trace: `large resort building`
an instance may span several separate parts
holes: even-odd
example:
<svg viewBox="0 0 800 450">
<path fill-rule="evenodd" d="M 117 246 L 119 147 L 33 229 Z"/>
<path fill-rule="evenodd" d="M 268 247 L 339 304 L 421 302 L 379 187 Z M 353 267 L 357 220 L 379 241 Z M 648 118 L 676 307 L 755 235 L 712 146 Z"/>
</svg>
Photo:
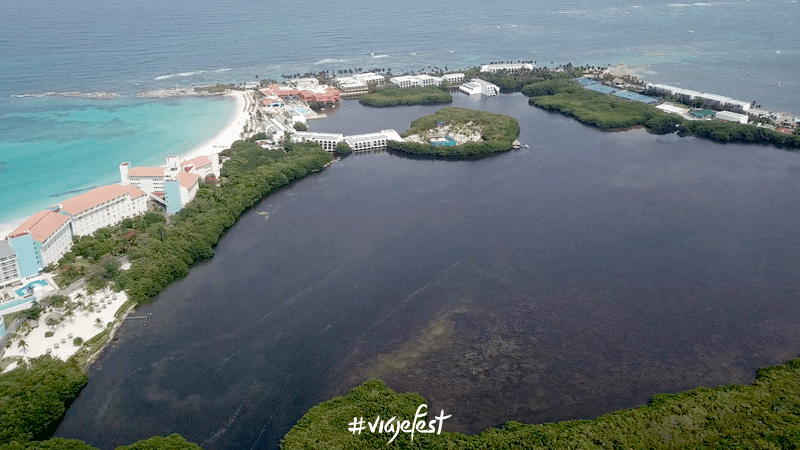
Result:
<svg viewBox="0 0 800 450">
<path fill-rule="evenodd" d="M 21 280 L 17 258 L 17 254 L 16 252 L 7 240 L 0 240 L 0 288 L 4 288 L 15 284 Z"/>
<path fill-rule="evenodd" d="M 199 187 L 199 180 L 210 176 L 219 178 L 219 163 L 217 153 L 210 156 L 202 156 L 180 162 L 177 156 L 168 156 L 166 167 L 130 167 L 130 162 L 123 162 L 119 167 L 122 186 L 132 185 L 143 191 L 156 201 L 166 206 L 168 213 L 175 213 L 181 210 L 184 205 L 193 199 Z"/>
<path fill-rule="evenodd" d="M 5 240 L 0 240 L 0 287 L 5 287 L 39 275 L 43 268 L 58 261 L 71 247 L 75 236 L 90 235 L 100 228 L 112 226 L 127 218 L 131 218 L 146 212 L 149 199 L 157 199 L 166 206 L 168 212 L 176 212 L 193 198 L 197 191 L 200 179 L 211 176 L 219 177 L 218 154 L 210 157 L 202 156 L 180 162 L 177 157 L 169 157 L 167 167 L 156 168 L 152 167 L 130 168 L 130 163 L 120 164 L 121 183 L 100 187 L 68 199 L 52 207 L 34 214 L 12 231 Z"/>
<path fill-rule="evenodd" d="M 442 78 L 436 77 L 429 75 L 423 74 L 421 75 L 409 75 L 390 78 L 390 82 L 402 88 L 415 87 L 440 86 L 442 82 Z"/>
<path fill-rule="evenodd" d="M 751 103 L 720 95 L 701 92 L 663 84 L 646 83 L 646 89 L 661 93 L 666 93 L 677 96 L 683 96 L 689 99 L 701 99 L 716 103 L 722 106 L 726 106 L 728 105 L 741 107 L 742 111 L 748 111 L 751 107 Z"/>
<path fill-rule="evenodd" d="M 336 81 L 343 96 L 347 96 L 360 95 L 368 92 L 371 86 L 379 86 L 384 85 L 386 81 L 384 76 L 369 72 L 345 77 L 339 77 Z"/>
<path fill-rule="evenodd" d="M 458 89 L 462 92 L 469 95 L 477 95 L 496 96 L 499 92 L 499 88 L 495 85 L 486 81 L 477 78 L 473 78 L 467 83 L 462 84 Z"/>
<path fill-rule="evenodd" d="M 37 212 L 15 229 L 8 237 L 8 241 L 17 253 L 20 275 L 24 278 L 37 275 L 46 266 L 56 262 L 68 251 L 72 244 L 72 234 L 70 226 L 71 220 L 70 216 L 61 212 L 57 207 L 53 209 Z"/>
<path fill-rule="evenodd" d="M 125 186 L 118 184 L 106 185 L 64 201 L 60 204 L 61 210 L 71 216 L 72 226 L 72 235 L 77 236 L 89 235 L 100 228 L 114 225 L 124 219 L 134 217 L 147 211 L 147 197 L 144 191 L 132 185 Z"/>
<path fill-rule="evenodd" d="M 300 143 L 311 142 L 318 143 L 324 150 L 334 152 L 338 143 L 343 142 L 347 143 L 353 151 L 364 151 L 385 148 L 389 140 L 399 141 L 403 140 L 396 131 L 391 130 L 381 130 L 380 132 L 346 136 L 341 134 L 329 133 L 303 132 L 295 132 L 291 137 L 291 141 Z"/>
<path fill-rule="evenodd" d="M 480 66 L 480 72 L 484 72 L 495 73 L 503 71 L 509 71 L 534 70 L 534 64 L 524 63 L 520 63 L 518 64 L 486 64 Z"/>
</svg>

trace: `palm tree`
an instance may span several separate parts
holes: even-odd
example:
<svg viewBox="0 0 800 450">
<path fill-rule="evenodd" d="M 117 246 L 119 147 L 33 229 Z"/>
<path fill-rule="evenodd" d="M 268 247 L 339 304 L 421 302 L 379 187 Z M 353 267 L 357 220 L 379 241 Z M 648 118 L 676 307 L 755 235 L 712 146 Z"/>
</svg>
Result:
<svg viewBox="0 0 800 450">
<path fill-rule="evenodd" d="M 19 347 L 23 354 L 24 354 L 27 352 L 28 346 L 27 342 L 23 339 L 20 339 L 18 342 L 17 346 Z"/>
<path fill-rule="evenodd" d="M 101 319 L 101 318 L 97 317 L 94 324 L 96 328 L 101 328 L 103 327 L 103 323 Z"/>
</svg>

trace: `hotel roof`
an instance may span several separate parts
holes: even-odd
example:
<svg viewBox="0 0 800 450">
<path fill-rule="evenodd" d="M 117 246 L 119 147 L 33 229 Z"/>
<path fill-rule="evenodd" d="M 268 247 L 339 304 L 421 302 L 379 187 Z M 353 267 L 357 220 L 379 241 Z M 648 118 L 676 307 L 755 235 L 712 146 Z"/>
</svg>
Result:
<svg viewBox="0 0 800 450">
<path fill-rule="evenodd" d="M 48 210 L 44 210 L 36 213 L 30 217 L 8 236 L 12 238 L 21 236 L 29 232 L 36 241 L 43 242 L 59 229 L 65 223 L 69 220 L 69 216 L 56 212 Z"/>
<path fill-rule="evenodd" d="M 192 159 L 183 161 L 181 164 L 183 166 L 193 165 L 197 168 L 206 166 L 211 164 L 211 159 L 206 156 L 199 156 Z"/>
<path fill-rule="evenodd" d="M 8 241 L 4 240 L 0 240 L 0 258 L 3 258 L 15 255 L 16 253 Z"/>
<path fill-rule="evenodd" d="M 106 185 L 63 201 L 61 205 L 63 210 L 72 215 L 76 215 L 88 210 L 103 203 L 117 198 L 129 193 L 131 198 L 135 198 L 145 193 L 134 186 L 123 186 L 119 184 Z"/>
<path fill-rule="evenodd" d="M 165 168 L 161 167 L 137 167 L 129 169 L 128 176 L 139 177 L 163 177 L 164 175 Z"/>
<path fill-rule="evenodd" d="M 190 188 L 200 179 L 200 175 L 195 174 L 191 173 L 183 172 L 178 175 L 178 180 L 181 187 Z"/>
</svg>

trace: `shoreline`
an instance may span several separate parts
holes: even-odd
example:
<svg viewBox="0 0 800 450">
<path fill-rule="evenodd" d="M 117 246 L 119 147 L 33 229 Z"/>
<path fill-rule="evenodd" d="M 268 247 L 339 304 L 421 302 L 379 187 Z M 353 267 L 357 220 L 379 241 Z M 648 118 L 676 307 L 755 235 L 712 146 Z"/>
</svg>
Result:
<svg viewBox="0 0 800 450">
<path fill-rule="evenodd" d="M 245 91 L 231 91 L 221 96 L 233 98 L 235 104 L 233 113 L 229 118 L 224 127 L 210 138 L 200 144 L 179 153 L 181 160 L 191 159 L 200 156 L 207 156 L 221 151 L 229 147 L 235 141 L 241 138 L 240 134 L 251 118 L 249 111 L 255 104 Z M 0 239 L 4 238 L 29 217 L 32 213 L 24 216 L 0 222 Z M 163 154 L 164 159 L 171 154 L 168 151 Z M 215 97 L 220 95 L 215 93 Z"/>
<path fill-rule="evenodd" d="M 241 133 L 250 118 L 248 110 L 252 104 L 248 96 L 245 91 L 232 91 L 223 95 L 227 97 L 233 97 L 235 101 L 235 108 L 233 116 L 229 119 L 225 126 L 211 138 L 181 155 L 181 159 L 190 159 L 200 156 L 207 156 L 214 153 L 217 153 L 229 147 L 232 143 L 241 138 Z"/>
</svg>

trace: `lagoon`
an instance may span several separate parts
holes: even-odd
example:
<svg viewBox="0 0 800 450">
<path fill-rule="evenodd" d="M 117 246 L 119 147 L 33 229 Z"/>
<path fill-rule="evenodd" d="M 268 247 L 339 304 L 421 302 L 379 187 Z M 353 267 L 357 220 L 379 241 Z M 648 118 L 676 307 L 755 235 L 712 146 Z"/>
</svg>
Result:
<svg viewBox="0 0 800 450">
<path fill-rule="evenodd" d="M 107 448 L 157 434 L 179 433 L 206 448 L 276 448 L 281 437 L 308 408 L 371 377 L 381 377 L 395 390 L 419 392 L 430 401 L 430 410 L 453 414 L 444 428 L 472 433 L 511 419 L 532 422 L 593 417 L 612 410 L 643 404 L 652 394 L 752 381 L 757 367 L 784 362 L 799 353 L 800 284 L 793 270 L 800 259 L 800 244 L 795 237 L 800 205 L 789 200 L 800 195 L 800 155 L 768 147 L 713 143 L 692 138 L 650 135 L 642 130 L 608 134 L 528 105 L 520 94 L 474 100 L 458 95 L 452 104 L 515 116 L 522 130 L 519 140 L 529 148 L 471 161 L 442 161 L 384 153 L 355 154 L 269 197 L 248 212 L 221 238 L 215 258 L 200 264 L 136 313 L 153 314 L 148 326 L 129 322 L 90 370 L 90 382 L 70 408 L 56 434 Z M 312 131 L 352 134 L 390 128 L 403 132 L 414 119 L 439 109 L 429 105 L 374 110 L 346 100 L 340 109 L 309 125 Z"/>
</svg>

